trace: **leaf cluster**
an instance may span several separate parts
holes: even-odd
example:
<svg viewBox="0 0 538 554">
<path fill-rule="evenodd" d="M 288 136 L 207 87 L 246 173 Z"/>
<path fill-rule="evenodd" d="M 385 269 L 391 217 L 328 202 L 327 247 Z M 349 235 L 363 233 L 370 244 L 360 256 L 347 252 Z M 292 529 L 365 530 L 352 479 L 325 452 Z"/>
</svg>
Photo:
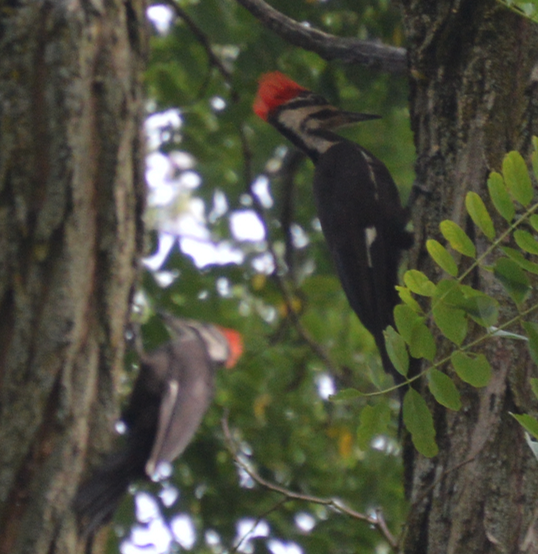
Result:
<svg viewBox="0 0 538 554">
<path fill-rule="evenodd" d="M 415 447 L 426 456 L 436 456 L 437 448 L 432 415 L 424 398 L 413 389 L 412 382 L 421 376 L 426 376 L 429 390 L 437 402 L 446 408 L 458 411 L 462 406 L 459 388 L 461 382 L 478 388 L 487 386 L 491 378 L 492 370 L 489 360 L 478 349 L 493 337 L 527 340 L 531 357 L 537 363 L 538 325 L 526 319 L 538 308 L 537 304 L 526 302 L 532 290 L 531 277 L 538 273 L 538 266 L 531 257 L 538 254 L 538 216 L 534 213 L 538 208 L 538 204 L 533 203 L 534 191 L 528 169 L 521 155 L 516 151 L 506 154 L 502 164 L 502 173 L 492 172 L 488 180 L 489 200 L 508 226 L 505 230 L 498 230 L 482 198 L 474 192 L 468 192 L 465 199 L 467 214 L 482 235 L 487 245 L 482 253 L 478 254 L 474 242 L 456 222 L 448 220 L 440 222 L 440 231 L 448 247 L 433 239 L 427 241 L 427 250 L 432 259 L 447 275 L 435 284 L 422 272 L 413 269 L 404 274 L 404 286 L 398 288 L 403 303 L 394 309 L 396 329 L 389 327 L 385 334 L 388 353 L 397 371 L 409 378 L 403 404 L 403 421 L 412 436 Z M 505 321 L 499 321 L 499 300 L 464 282 L 477 270 L 490 273 L 497 279 L 514 303 L 517 315 Z M 439 335 L 452 342 L 454 346 L 450 355 L 437 356 L 437 341 L 432 330 L 432 322 Z M 427 367 L 419 374 L 409 375 L 411 359 L 425 359 Z M 538 168 L 538 153 L 535 149 L 532 160 L 535 176 Z M 464 271 L 460 270 L 462 257 L 472 261 Z M 471 333 L 472 323 L 477 324 L 483 331 Z M 514 328 L 521 328 L 523 336 L 509 331 Z M 416 296 L 428 300 L 419 305 Z M 504 246 L 511 241 L 519 248 Z M 525 416 L 527 430 L 530 416 Z M 534 139 L 536 149 L 538 140 Z"/>
</svg>

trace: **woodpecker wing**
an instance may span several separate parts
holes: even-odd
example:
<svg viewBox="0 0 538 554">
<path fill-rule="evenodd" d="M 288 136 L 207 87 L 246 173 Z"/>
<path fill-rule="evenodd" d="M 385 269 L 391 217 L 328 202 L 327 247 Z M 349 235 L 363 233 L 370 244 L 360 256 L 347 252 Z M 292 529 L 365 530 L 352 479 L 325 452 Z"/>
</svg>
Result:
<svg viewBox="0 0 538 554">
<path fill-rule="evenodd" d="M 382 331 L 393 322 L 392 311 L 399 299 L 395 290 L 401 249 L 411 246 L 411 238 L 404 228 L 407 218 L 406 210 L 402 208 L 398 191 L 387 169 L 371 154 L 355 143 L 343 139 L 318 157 L 314 177 L 314 189 L 318 214 L 327 243 L 335 263 L 341 283 L 351 306 L 363 324 L 373 335 L 382 356 L 385 369 L 394 372 L 386 354 Z"/>
<path fill-rule="evenodd" d="M 155 366 L 151 361 L 163 359 L 163 349 L 166 350 L 166 374 L 162 376 L 162 365 L 158 364 L 160 373 L 159 378 L 163 380 L 163 392 L 160 406 L 157 429 L 151 453 L 146 464 L 146 473 L 151 477 L 161 462 L 171 462 L 180 455 L 189 443 L 200 424 L 213 396 L 216 361 L 211 357 L 208 346 L 197 330 L 192 328 L 190 321 L 189 328 L 183 330 L 182 336 L 146 357 L 145 363 Z M 225 340 L 221 335 L 221 341 L 225 344 Z"/>
</svg>

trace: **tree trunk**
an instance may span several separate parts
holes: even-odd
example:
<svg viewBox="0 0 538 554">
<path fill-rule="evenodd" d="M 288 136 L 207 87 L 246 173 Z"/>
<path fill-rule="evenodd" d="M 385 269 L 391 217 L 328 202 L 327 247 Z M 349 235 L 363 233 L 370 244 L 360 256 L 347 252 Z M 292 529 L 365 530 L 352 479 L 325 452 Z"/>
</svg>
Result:
<svg viewBox="0 0 538 554">
<path fill-rule="evenodd" d="M 141 74 L 146 45 L 144 0 L 16 1 L 0 2 L 0 286 L 0 554 L 82 552 L 70 504 L 87 460 L 94 460 L 107 446 L 117 406 L 113 392 L 122 368 L 125 349 L 124 331 L 128 316 L 142 243 L 142 215 L 144 204 Z"/>
<path fill-rule="evenodd" d="M 452 218 L 474 237 L 479 255 L 488 245 L 466 216 L 464 201 L 467 191 L 476 191 L 486 202 L 492 215 L 496 212 L 488 201 L 486 182 L 489 171 L 500 170 L 503 155 L 514 148 L 528 156 L 531 148 L 531 136 L 538 133 L 534 120 L 537 113 L 536 84 L 531 76 L 538 57 L 538 27 L 492 0 L 461 0 L 457 1 L 401 0 L 408 39 L 411 82 L 411 117 L 418 156 L 417 180 L 430 191 L 419 198 L 413 210 L 417 242 L 411 264 L 437 280 L 443 277 L 426 255 L 425 238 L 440 238 L 439 221 Z M 493 377 L 487 388 L 474 389 L 459 382 L 463 406 L 458 413 L 443 409 L 429 398 L 435 421 L 440 452 L 431 460 L 408 453 L 407 482 L 411 503 L 410 516 L 403 549 L 405 553 L 449 554 L 538 552 L 538 530 L 536 502 L 538 495 L 538 465 L 525 441 L 523 431 L 508 413 L 536 412 L 537 404 L 530 391 L 529 378 L 538 375 L 537 367 L 530 360 L 525 342 L 494 339 L 482 349 L 493 366 Z M 518 313 L 489 272 L 480 271 L 473 274 L 471 284 L 500 300 L 502 321 Z M 495 221 L 498 229 L 506 228 L 499 216 Z"/>
</svg>

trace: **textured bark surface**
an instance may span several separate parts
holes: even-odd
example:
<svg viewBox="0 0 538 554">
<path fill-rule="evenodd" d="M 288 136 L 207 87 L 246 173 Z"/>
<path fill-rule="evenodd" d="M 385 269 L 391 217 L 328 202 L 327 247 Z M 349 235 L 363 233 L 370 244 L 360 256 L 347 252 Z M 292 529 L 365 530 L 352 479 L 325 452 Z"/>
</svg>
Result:
<svg viewBox="0 0 538 554">
<path fill-rule="evenodd" d="M 143 142 L 140 133 L 142 119 L 141 72 L 146 48 L 144 0 L 0 1 L 0 239 L 0 554 L 82 552 L 70 504 L 86 462 L 106 447 L 116 407 L 111 391 L 120 374 L 125 350 L 124 333 L 142 245 L 142 215 L 145 194 L 142 167 Z M 88 446 L 90 431 L 103 443 Z"/>
<path fill-rule="evenodd" d="M 493 0 L 461 0 L 457 1 L 403 0 L 402 5 L 409 46 L 411 85 L 411 115 L 418 156 L 417 175 L 419 182 L 431 192 L 419 199 L 414 210 L 414 223 L 418 238 L 411 265 L 438 279 L 443 277 L 428 260 L 424 246 L 426 238 L 440 238 L 438 223 L 447 218 L 455 220 L 474 238 L 479 255 L 488 246 L 467 218 L 464 205 L 465 194 L 472 189 L 487 199 L 486 179 L 490 170 L 500 170 L 503 155 L 514 148 L 529 155 L 532 135 L 536 133 L 537 95 L 531 73 L 538 57 L 538 29 L 536 25 L 504 8 Z M 538 465 L 525 442 L 522 430 L 508 412 L 529 412 L 536 415 L 537 405 L 529 390 L 529 378 L 538 376 L 538 370 L 529 358 L 525 342 L 495 339 L 483 349 L 493 367 L 493 378 L 488 386 L 479 390 L 461 385 L 463 408 L 457 413 L 445 410 L 429 399 L 434 413 L 440 454 L 431 461 L 407 452 L 407 484 L 412 504 L 403 550 L 415 554 L 527 553 L 538 552 L 538 535 L 536 501 L 538 494 Z M 515 314 L 515 309 L 488 272 L 474 273 L 470 283 L 501 300 L 503 321 Z M 497 229 L 506 229 L 500 218 L 496 220 Z"/>
</svg>

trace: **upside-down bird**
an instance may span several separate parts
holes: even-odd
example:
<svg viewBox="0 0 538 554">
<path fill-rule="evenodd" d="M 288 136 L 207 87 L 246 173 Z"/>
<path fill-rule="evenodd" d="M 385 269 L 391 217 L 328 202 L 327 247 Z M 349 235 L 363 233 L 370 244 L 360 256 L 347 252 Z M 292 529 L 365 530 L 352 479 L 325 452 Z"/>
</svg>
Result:
<svg viewBox="0 0 538 554">
<path fill-rule="evenodd" d="M 262 76 L 253 108 L 257 115 L 275 127 L 279 132 L 310 157 L 315 166 L 313 192 L 319 220 L 347 299 L 362 323 L 373 336 L 380 353 L 384 369 L 401 381 L 402 377 L 396 372 L 387 355 L 383 333 L 387 326 L 393 324 L 393 309 L 399 301 L 395 288 L 402 250 L 410 248 L 413 242 L 412 234 L 405 230 L 409 218 L 407 209 L 403 208 L 397 188 L 386 166 L 365 148 L 334 133 L 334 129 L 354 123 L 378 118 L 379 116 L 342 111 L 329 104 L 325 98 L 306 89 L 276 70 Z"/>
<path fill-rule="evenodd" d="M 200 424 L 213 396 L 215 370 L 220 366 L 233 367 L 242 353 L 242 341 L 239 332 L 213 325 L 166 315 L 164 319 L 172 339 L 151 353 L 142 356 L 138 375 L 126 408 L 122 414 L 122 420 L 126 427 L 123 447 L 112 453 L 79 489 L 75 498 L 74 507 L 85 535 L 91 535 L 102 525 L 109 521 L 131 482 L 153 477 L 163 463 L 170 463 L 181 454 L 189 443 Z"/>
</svg>

